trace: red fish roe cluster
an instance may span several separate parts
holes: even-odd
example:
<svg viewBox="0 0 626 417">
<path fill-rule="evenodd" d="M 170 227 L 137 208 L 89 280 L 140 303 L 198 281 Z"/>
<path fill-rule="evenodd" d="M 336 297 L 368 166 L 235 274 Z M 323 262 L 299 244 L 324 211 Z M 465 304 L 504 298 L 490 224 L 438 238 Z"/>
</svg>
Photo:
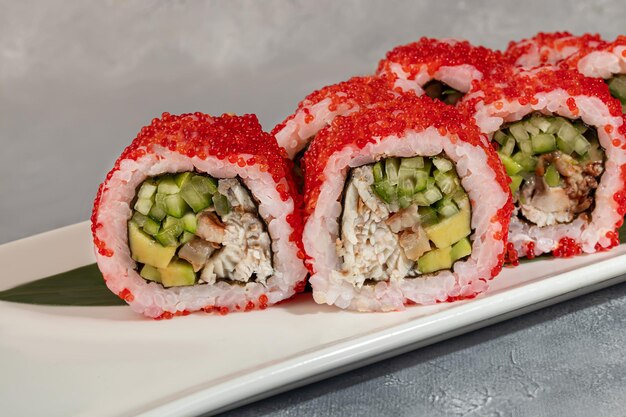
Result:
<svg viewBox="0 0 626 417">
<path fill-rule="evenodd" d="M 326 99 L 330 99 L 331 101 L 328 109 L 332 112 L 336 111 L 340 105 L 345 104 L 351 108 L 357 106 L 362 106 L 393 99 L 396 95 L 390 89 L 389 81 L 382 77 L 364 76 L 366 77 L 354 77 L 347 81 L 325 87 L 310 94 L 300 102 L 297 111 L 279 124 L 272 130 L 271 134 L 274 135 L 284 128 L 287 122 L 295 117 L 298 112 L 302 111 L 306 113 L 305 119 L 305 123 L 313 122 L 314 116 L 310 114 L 308 108 Z"/>
<path fill-rule="evenodd" d="M 513 65 L 523 56 L 532 52 L 536 49 L 539 53 L 537 65 L 556 64 L 552 60 L 554 59 L 552 55 L 557 54 L 557 58 L 566 58 L 565 54 L 569 55 L 578 51 L 588 51 L 606 44 L 598 34 L 586 34 L 579 36 L 575 36 L 568 32 L 562 32 L 546 33 L 540 32 L 534 38 L 510 42 L 505 54 L 506 59 Z"/>
<path fill-rule="evenodd" d="M 159 147 L 190 157 L 205 159 L 211 156 L 241 166 L 257 166 L 263 172 L 268 172 L 277 184 L 276 188 L 283 201 L 293 198 L 295 209 L 286 219 L 294 231 L 290 238 L 302 251 L 301 235 L 303 226 L 301 212 L 302 198 L 298 193 L 291 172 L 292 164 L 285 156 L 284 150 L 278 146 L 273 137 L 263 131 L 255 115 L 238 116 L 227 114 L 217 117 L 197 112 L 192 114 L 173 115 L 163 113 L 161 118 L 154 118 L 150 125 L 143 127 L 135 139 L 123 152 L 99 189 L 95 200 L 91 219 L 94 242 L 100 255 L 109 257 L 114 254 L 97 236 L 98 229 L 102 226 L 97 221 L 101 197 L 107 188 L 107 183 L 125 160 L 136 160 L 147 154 L 155 153 Z M 245 159 L 240 155 L 250 155 Z"/>
<path fill-rule="evenodd" d="M 555 257 L 567 258 L 582 254 L 582 249 L 580 245 L 572 238 L 565 237 L 560 239 L 558 243 L 557 248 L 552 252 Z"/>
<path fill-rule="evenodd" d="M 506 246 L 505 259 L 505 263 L 509 264 L 513 266 L 518 266 L 520 262 L 519 261 L 519 256 L 516 249 L 515 248 L 513 243 L 509 242 Z"/>
<path fill-rule="evenodd" d="M 388 75 L 394 82 L 397 77 L 391 69 L 392 64 L 399 64 L 410 80 L 414 79 L 425 67 L 430 75 L 434 75 L 441 67 L 446 66 L 471 65 L 486 77 L 503 80 L 511 73 L 511 69 L 505 62 L 501 52 L 492 50 L 484 47 L 471 45 L 468 41 L 443 41 L 424 37 L 417 42 L 397 47 L 387 53 L 386 58 L 380 61 L 377 72 L 381 75 Z"/>
<path fill-rule="evenodd" d="M 502 107 L 501 101 L 517 101 L 523 105 L 537 102 L 536 94 L 562 89 L 572 96 L 595 96 L 607 105 L 612 116 L 622 117 L 622 111 L 620 102 L 611 96 L 607 86 L 602 80 L 585 77 L 575 71 L 555 68 L 544 68 L 530 72 L 522 72 L 510 79 L 506 84 L 496 83 L 485 80 L 477 82 L 474 89 L 483 93 L 484 97 L 474 97 L 467 100 L 461 105 L 462 110 L 473 114 L 478 103 L 494 104 L 495 108 Z M 571 97 L 568 105 L 573 113 L 577 112 L 575 100 Z M 624 133 L 624 124 L 620 128 L 620 132 Z"/>
<path fill-rule="evenodd" d="M 526 244 L 526 256 L 528 259 L 532 259 L 536 257 L 535 252 L 535 243 L 531 241 Z"/>
<path fill-rule="evenodd" d="M 370 143 L 376 143 L 378 139 L 394 136 L 402 137 L 407 130 L 419 132 L 431 127 L 438 129 L 440 133 L 450 135 L 456 140 L 466 142 L 483 149 L 488 155 L 488 163 L 496 175 L 496 180 L 504 192 L 508 193 L 510 179 L 506 175 L 495 151 L 483 141 L 477 127 L 466 117 L 451 106 L 425 96 L 421 97 L 406 95 L 362 110 L 348 117 L 337 118 L 326 128 L 319 132 L 303 159 L 303 164 L 307 173 L 305 185 L 306 217 L 313 212 L 325 177 L 323 172 L 330 157 L 335 153 L 349 147 L 363 148 Z M 508 203 L 507 208 L 499 214 L 504 227 L 508 227 L 508 219 L 512 208 Z"/>
</svg>

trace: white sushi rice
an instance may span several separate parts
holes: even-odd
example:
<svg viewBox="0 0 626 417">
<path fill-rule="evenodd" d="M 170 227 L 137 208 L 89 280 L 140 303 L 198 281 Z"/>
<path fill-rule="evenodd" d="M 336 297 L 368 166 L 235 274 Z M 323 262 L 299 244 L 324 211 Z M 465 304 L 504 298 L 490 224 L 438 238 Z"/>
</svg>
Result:
<svg viewBox="0 0 626 417">
<path fill-rule="evenodd" d="M 331 123 L 335 117 L 351 114 L 360 110 L 360 106 L 354 102 L 344 102 L 337 105 L 335 110 L 331 111 L 329 108 L 332 103 L 332 98 L 326 98 L 316 103 L 306 103 L 295 113 L 294 117 L 287 121 L 282 129 L 274 135 L 279 145 L 285 149 L 290 159 L 293 159 L 310 141 L 318 132 Z M 340 97 L 347 94 L 339 92 L 335 94 Z M 308 121 L 305 119 L 312 116 L 312 120 Z"/>
<path fill-rule="evenodd" d="M 96 252 L 97 262 L 110 290 L 117 294 L 127 288 L 135 298 L 129 303 L 133 310 L 150 317 L 158 317 L 165 312 L 196 311 L 208 306 L 226 307 L 233 311 L 238 307 L 243 308 L 250 301 L 259 306 L 259 297 L 264 294 L 268 297 L 267 306 L 293 296 L 295 284 L 306 278 L 307 270 L 297 255 L 298 247 L 288 239 L 293 230 L 286 220 L 287 215 L 293 212 L 294 202 L 290 197 L 287 201 L 282 201 L 270 174 L 259 170 L 257 166 L 242 167 L 211 156 L 205 160 L 195 157 L 191 158 L 161 147 L 154 147 L 154 152 L 135 160 L 123 160 L 119 168 L 107 182 L 103 190 L 96 223 L 103 225 L 96 232 L 97 237 L 106 243 L 107 248 L 113 250 L 113 256 L 107 257 Z M 231 178 L 239 176 L 258 202 L 259 214 L 267 225 L 272 241 L 274 275 L 267 279 L 266 285 L 254 281 L 243 285 L 231 285 L 225 282 L 179 287 L 165 288 L 158 283 L 146 281 L 137 273 L 135 261 L 131 258 L 128 242 L 127 222 L 132 214 L 131 202 L 136 194 L 136 189 L 146 178 L 168 173 L 191 171 L 195 169 L 216 178 Z M 245 160 L 251 155 L 241 155 Z"/>
<path fill-rule="evenodd" d="M 605 50 L 594 51 L 582 57 L 577 63 L 577 70 L 582 74 L 589 77 L 607 79 L 616 74 L 622 74 L 626 73 L 626 58 L 623 54 L 626 50 L 626 46 L 622 45 L 618 45 Z"/>
<path fill-rule="evenodd" d="M 389 66 L 389 70 L 396 78 L 394 85 L 395 88 L 399 88 L 404 92 L 414 91 L 419 96 L 424 94 L 423 87 L 432 80 L 436 80 L 444 83 L 456 90 L 466 94 L 469 91 L 474 80 L 482 80 L 483 74 L 472 65 L 466 64 L 451 66 L 442 66 L 433 74 L 430 73 L 427 64 L 421 65 L 419 70 L 414 78 L 408 73 L 404 71 L 401 64 L 392 62 Z"/>
<path fill-rule="evenodd" d="M 433 127 L 421 132 L 407 131 L 403 137 L 393 136 L 379 139 L 361 149 L 347 147 L 331 156 L 324 170 L 325 181 L 322 186 L 315 209 L 305 224 L 303 241 L 315 271 L 310 280 L 316 302 L 362 311 L 386 311 L 403 309 L 406 302 L 429 304 L 444 301 L 451 297 L 468 296 L 484 291 L 492 270 L 498 263 L 497 257 L 504 249 L 502 240 L 494 239 L 494 234 L 502 231 L 501 223 L 491 221 L 497 211 L 507 203 L 508 195 L 495 180 L 495 174 L 487 163 L 487 157 L 482 149 L 441 134 Z M 390 157 L 434 156 L 442 152 L 454 162 L 463 187 L 468 193 L 472 202 L 472 254 L 468 259 L 456 262 L 451 271 L 443 271 L 414 278 L 392 280 L 358 288 L 343 278 L 340 272 L 342 262 L 335 249 L 335 242 L 339 236 L 339 224 L 342 211 L 341 197 L 348 172 L 351 168 L 371 163 L 380 159 Z"/>
<path fill-rule="evenodd" d="M 606 233 L 613 230 L 615 224 L 621 217 L 617 211 L 617 203 L 612 196 L 624 186 L 620 176 L 620 168 L 626 161 L 626 153 L 621 149 L 612 145 L 612 138 L 619 137 L 624 144 L 626 140 L 618 131 L 623 122 L 623 118 L 611 115 L 607 106 L 598 98 L 591 96 L 571 96 L 565 90 L 558 89 L 553 91 L 535 95 L 537 103 L 522 105 L 517 101 L 502 100 L 486 105 L 481 101 L 476 107 L 475 120 L 481 131 L 491 136 L 505 124 L 520 120 L 532 112 L 538 112 L 548 115 L 555 114 L 570 119 L 580 118 L 588 125 L 597 129 L 599 143 L 604 149 L 606 157 L 605 169 L 595 193 L 595 207 L 591 215 L 592 222 L 588 222 L 578 219 L 568 224 L 541 227 L 527 223 L 513 215 L 509 231 L 509 240 L 514 246 L 520 256 L 526 255 L 527 242 L 535 242 L 534 251 L 536 255 L 553 251 L 558 245 L 559 240 L 566 237 L 573 239 L 580 244 L 585 253 L 594 253 L 597 242 L 606 247 L 609 243 Z M 574 115 L 566 103 L 569 97 L 574 99 L 579 111 L 579 115 Z M 613 132 L 610 136 L 603 128 L 607 125 L 613 126 Z M 477 92 L 465 97 L 468 100 L 483 93 Z"/>
</svg>

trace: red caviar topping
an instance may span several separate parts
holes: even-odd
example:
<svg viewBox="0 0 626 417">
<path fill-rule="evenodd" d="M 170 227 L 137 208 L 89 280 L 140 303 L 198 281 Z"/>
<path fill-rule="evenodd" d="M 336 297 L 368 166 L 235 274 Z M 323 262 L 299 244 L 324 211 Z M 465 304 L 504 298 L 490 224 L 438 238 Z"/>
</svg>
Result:
<svg viewBox="0 0 626 417">
<path fill-rule="evenodd" d="M 531 241 L 526 244 L 526 257 L 529 259 L 531 259 L 535 258 L 535 250 L 534 252 L 535 247 L 535 243 Z"/>
<path fill-rule="evenodd" d="M 504 54 L 506 60 L 515 65 L 523 55 L 527 60 L 532 57 L 533 52 L 537 53 L 539 59 L 535 62 L 532 62 L 531 66 L 537 66 L 549 64 L 556 64 L 561 60 L 571 55 L 573 51 L 582 51 L 597 47 L 606 43 L 596 34 L 585 34 L 581 36 L 574 36 L 568 32 L 564 32 L 544 33 L 540 32 L 533 38 L 510 42 L 508 47 Z"/>
<path fill-rule="evenodd" d="M 475 81 L 474 90 L 479 90 L 483 93 L 483 97 L 475 97 L 461 102 L 460 110 L 471 115 L 475 114 L 477 106 L 481 101 L 487 104 L 493 104 L 494 108 L 498 109 L 503 99 L 510 102 L 517 101 L 521 104 L 533 102 L 538 94 L 549 92 L 560 89 L 567 91 L 569 95 L 574 96 L 580 95 L 597 97 L 607 106 L 612 116 L 622 117 L 622 111 L 620 102 L 612 97 L 605 82 L 599 79 L 585 77 L 576 71 L 557 68 L 551 68 L 547 67 L 530 72 L 522 71 L 512 77 L 505 83 L 495 83 L 489 80 Z M 569 97 L 566 102 L 569 109 L 576 116 L 579 110 L 574 97 Z M 626 129 L 623 124 L 620 128 L 621 133 Z"/>
<path fill-rule="evenodd" d="M 607 134 L 611 134 L 613 132 L 614 128 L 612 125 L 606 125 L 605 124 L 604 129 Z"/>
<path fill-rule="evenodd" d="M 288 121 L 293 119 L 301 110 L 305 115 L 304 119 L 305 123 L 313 122 L 314 116 L 310 114 L 310 107 L 326 99 L 330 99 L 330 103 L 327 108 L 331 111 L 337 111 L 340 105 L 345 105 L 347 109 L 351 109 L 357 106 L 363 106 L 379 102 L 393 99 L 396 95 L 390 89 L 390 84 L 386 79 L 379 77 L 365 76 L 367 77 L 354 77 L 347 81 L 325 87 L 310 94 L 303 100 L 299 104 L 296 112 L 288 117 L 281 123 L 274 127 L 270 134 L 275 135 L 286 126 Z"/>
<path fill-rule="evenodd" d="M 484 47 L 471 45 L 468 41 L 444 41 L 423 37 L 417 42 L 397 47 L 387 53 L 385 59 L 381 60 L 378 67 L 377 74 L 387 76 L 393 85 L 398 76 L 392 69 L 392 65 L 400 64 L 404 72 L 408 74 L 407 79 L 414 80 L 419 73 L 425 70 L 433 77 L 442 66 L 470 65 L 482 74 L 483 78 L 492 78 L 502 80 L 506 79 L 506 75 L 510 70 L 508 65 L 504 64 L 502 55 L 499 51 L 495 51 Z"/>
<path fill-rule="evenodd" d="M 616 138 L 615 137 L 612 141 L 612 145 L 615 147 L 619 147 L 621 144 L 621 143 L 620 139 Z"/>
<path fill-rule="evenodd" d="M 131 302 L 134 300 L 134 296 L 129 289 L 125 288 L 118 294 L 119 297 L 127 302 Z"/>
<path fill-rule="evenodd" d="M 514 243 L 508 242 L 506 246 L 505 262 L 513 266 L 518 266 L 519 264 L 519 257 L 517 252 L 513 244 Z"/>
<path fill-rule="evenodd" d="M 565 237 L 560 239 L 557 245 L 557 248 L 552 251 L 553 255 L 556 257 L 567 258 L 578 255 L 582 253 L 582 249 L 580 245 L 572 238 Z"/>
<path fill-rule="evenodd" d="M 255 308 L 255 304 L 251 301 L 248 301 L 244 309 L 244 311 L 249 311 L 254 309 Z"/>
<path fill-rule="evenodd" d="M 263 294 L 261 295 L 260 295 L 258 299 L 260 304 L 259 307 L 261 309 L 265 309 L 269 300 L 267 296 L 268 295 Z"/>
</svg>

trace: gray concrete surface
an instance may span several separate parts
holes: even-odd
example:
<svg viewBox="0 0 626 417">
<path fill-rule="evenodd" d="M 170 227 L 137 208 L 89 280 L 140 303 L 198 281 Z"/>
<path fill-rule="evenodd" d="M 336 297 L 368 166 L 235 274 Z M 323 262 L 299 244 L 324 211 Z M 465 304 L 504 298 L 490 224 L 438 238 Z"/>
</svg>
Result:
<svg viewBox="0 0 626 417">
<path fill-rule="evenodd" d="M 315 88 L 356 75 L 371 73 L 387 49 L 423 36 L 464 38 L 491 47 L 504 48 L 509 40 L 529 36 L 538 31 L 568 30 L 578 33 L 594 31 L 610 39 L 625 29 L 626 7 L 621 0 L 581 1 L 353 1 L 142 1 L 0 1 L 0 244 L 88 218 L 97 186 L 120 153 L 141 127 L 162 112 L 257 113 L 266 130 L 292 111 L 300 99 Z M 476 416 L 625 415 L 626 393 L 624 346 L 626 286 L 621 286 L 458 338 L 234 411 L 230 415 L 423 415 Z"/>
</svg>

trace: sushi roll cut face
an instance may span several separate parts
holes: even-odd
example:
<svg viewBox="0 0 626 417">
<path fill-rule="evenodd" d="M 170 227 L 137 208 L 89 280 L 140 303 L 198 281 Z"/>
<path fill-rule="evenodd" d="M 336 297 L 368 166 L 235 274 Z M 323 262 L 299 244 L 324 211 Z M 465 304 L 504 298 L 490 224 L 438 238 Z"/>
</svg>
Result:
<svg viewBox="0 0 626 417">
<path fill-rule="evenodd" d="M 264 220 L 259 216 L 257 204 L 239 178 L 216 179 L 208 175 L 190 171 L 148 178 L 139 186 L 128 228 L 128 237 L 131 256 L 137 263 L 137 270 L 144 279 L 159 283 L 165 287 L 182 286 L 201 284 L 215 284 L 218 280 L 234 284 L 257 282 L 264 284 L 273 273 L 271 242 Z"/>
<path fill-rule="evenodd" d="M 473 115 L 481 131 L 488 134 L 511 180 L 510 187 L 515 205 L 509 231 L 510 257 L 531 256 L 552 252 L 556 256 L 568 256 L 608 249 L 618 244 L 616 230 L 622 225 L 624 212 L 624 165 L 626 161 L 625 128 L 620 103 L 612 98 L 606 85 L 602 80 L 585 77 L 574 71 L 551 68 L 543 68 L 521 73 L 504 86 L 486 82 L 478 86 L 463 103 L 465 111 Z"/>
<path fill-rule="evenodd" d="M 315 301 L 361 311 L 385 311 L 401 309 L 408 303 L 429 304 L 474 296 L 487 288 L 487 282 L 499 273 L 504 257 L 506 232 L 512 208 L 506 174 L 495 152 L 474 126 L 454 108 L 426 97 L 403 96 L 394 101 L 377 105 L 336 121 L 320 132 L 303 159 L 306 170 L 305 197 L 307 216 L 302 239 L 313 271 L 310 280 Z"/>
<path fill-rule="evenodd" d="M 431 157 L 385 158 L 375 163 L 356 167 L 350 170 L 343 196 L 343 209 L 340 222 L 341 233 L 337 245 L 337 252 L 343 260 L 340 272 L 345 280 L 359 287 L 365 284 L 422 275 L 451 269 L 453 263 L 471 255 L 471 208 L 468 196 L 461 184 L 452 162 L 442 155 Z"/>
<path fill-rule="evenodd" d="M 137 137 L 124 151 L 100 187 L 94 203 L 92 227 L 97 262 L 109 289 L 129 303 L 133 310 L 152 318 L 167 318 L 200 310 L 226 312 L 263 308 L 286 299 L 304 289 L 307 271 L 303 261 L 301 201 L 290 172 L 290 163 L 271 136 L 263 131 L 255 115 L 213 117 L 202 113 L 175 115 L 165 114 L 140 130 Z"/>
<path fill-rule="evenodd" d="M 560 116 L 547 116 L 540 113 L 532 113 L 519 121 L 503 125 L 493 136 L 499 148 L 498 153 L 511 179 L 511 188 L 514 202 L 519 206 L 518 217 L 539 227 L 570 223 L 578 218 L 588 219 L 595 206 L 594 196 L 604 170 L 606 157 L 599 143 L 596 130 L 580 120 L 573 121 Z"/>
</svg>

